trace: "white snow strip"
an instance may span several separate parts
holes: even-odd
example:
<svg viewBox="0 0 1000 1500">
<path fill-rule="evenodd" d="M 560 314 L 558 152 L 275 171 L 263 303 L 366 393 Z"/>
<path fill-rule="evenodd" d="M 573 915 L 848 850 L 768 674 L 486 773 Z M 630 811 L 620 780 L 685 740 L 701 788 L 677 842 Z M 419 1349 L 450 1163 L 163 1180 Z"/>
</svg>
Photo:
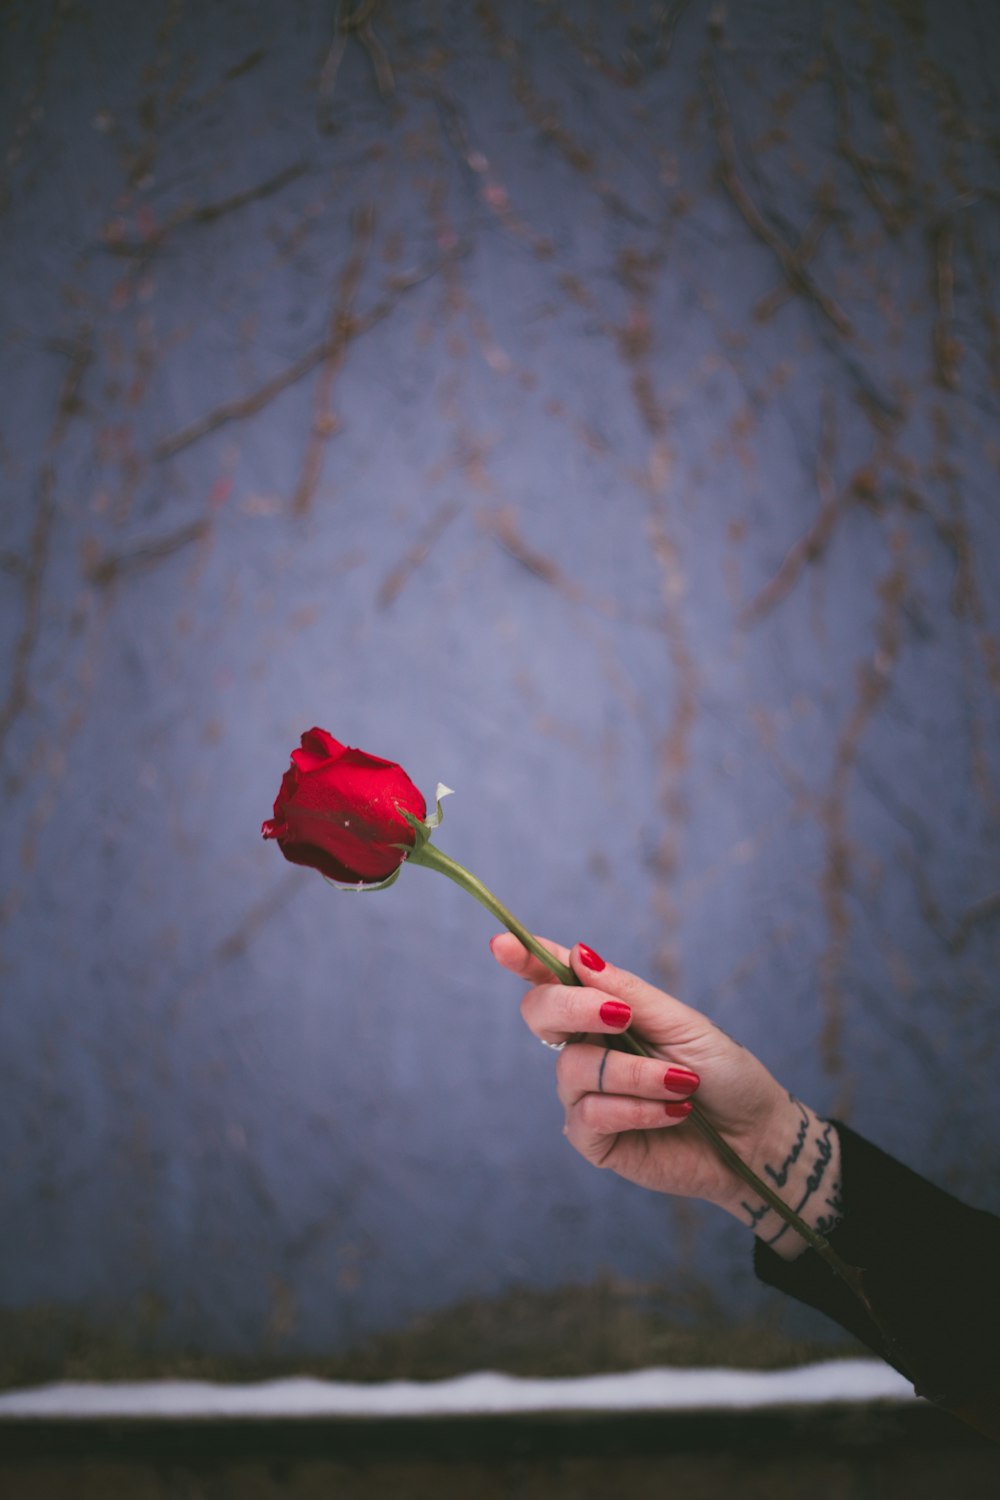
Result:
<svg viewBox="0 0 1000 1500">
<path fill-rule="evenodd" d="M 917 1399 L 906 1379 L 878 1361 L 861 1359 L 834 1361 L 777 1371 L 743 1371 L 725 1368 L 693 1369 L 654 1368 L 630 1373 L 559 1379 L 526 1379 L 487 1371 L 431 1382 L 394 1381 L 378 1384 L 342 1383 L 306 1378 L 289 1378 L 247 1385 L 218 1384 L 194 1381 L 157 1381 L 137 1383 L 62 1383 L 0 1394 L 0 1420 L 16 1418 L 134 1418 L 205 1419 L 442 1417 L 557 1412 L 735 1410 L 877 1401 L 905 1402 Z"/>
</svg>

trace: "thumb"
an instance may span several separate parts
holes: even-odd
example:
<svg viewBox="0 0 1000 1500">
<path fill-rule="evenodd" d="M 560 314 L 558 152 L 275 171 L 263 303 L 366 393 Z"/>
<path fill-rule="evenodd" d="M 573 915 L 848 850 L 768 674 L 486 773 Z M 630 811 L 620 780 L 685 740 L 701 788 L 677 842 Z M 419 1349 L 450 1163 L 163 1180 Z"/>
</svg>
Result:
<svg viewBox="0 0 1000 1500">
<path fill-rule="evenodd" d="M 534 985 L 554 982 L 554 976 L 551 969 L 527 950 L 513 934 L 505 931 L 495 935 L 489 945 L 494 959 L 504 967 Z M 545 938 L 537 937 L 536 940 L 563 964 L 569 965 L 569 951 L 564 947 Z"/>
</svg>

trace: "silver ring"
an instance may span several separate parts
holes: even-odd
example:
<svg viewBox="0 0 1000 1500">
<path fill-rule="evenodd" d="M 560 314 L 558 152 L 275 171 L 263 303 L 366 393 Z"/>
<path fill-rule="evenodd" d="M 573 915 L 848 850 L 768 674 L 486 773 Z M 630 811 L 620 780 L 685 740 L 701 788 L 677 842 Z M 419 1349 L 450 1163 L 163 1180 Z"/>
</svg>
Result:
<svg viewBox="0 0 1000 1500">
<path fill-rule="evenodd" d="M 543 1046 L 551 1050 L 557 1051 L 561 1051 L 570 1043 L 577 1043 L 585 1039 L 586 1032 L 576 1032 L 567 1037 L 566 1039 L 558 1043 L 552 1043 L 539 1038 Z"/>
</svg>

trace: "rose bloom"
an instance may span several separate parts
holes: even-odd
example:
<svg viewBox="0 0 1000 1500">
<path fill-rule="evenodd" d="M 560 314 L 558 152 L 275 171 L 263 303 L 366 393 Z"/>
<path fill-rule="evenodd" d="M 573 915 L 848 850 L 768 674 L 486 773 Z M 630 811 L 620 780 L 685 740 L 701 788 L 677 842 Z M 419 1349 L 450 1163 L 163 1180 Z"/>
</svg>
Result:
<svg viewBox="0 0 1000 1500">
<path fill-rule="evenodd" d="M 314 868 L 335 881 L 347 884 L 380 882 L 390 876 L 404 861 L 405 850 L 393 846 L 414 844 L 415 835 L 399 808 L 422 820 L 427 813 L 424 797 L 398 764 L 343 745 L 323 730 L 315 727 L 301 736 L 301 747 L 292 751 L 290 768 L 284 775 L 274 806 L 274 817 L 262 823 L 263 838 L 276 839 L 285 858 L 296 864 Z"/>
</svg>

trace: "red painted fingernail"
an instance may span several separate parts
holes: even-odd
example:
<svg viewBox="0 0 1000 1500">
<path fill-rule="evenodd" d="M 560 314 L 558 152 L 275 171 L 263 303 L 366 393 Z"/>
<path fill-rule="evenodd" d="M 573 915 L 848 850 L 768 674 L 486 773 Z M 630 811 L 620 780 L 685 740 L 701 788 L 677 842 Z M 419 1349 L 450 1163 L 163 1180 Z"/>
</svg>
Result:
<svg viewBox="0 0 1000 1500">
<path fill-rule="evenodd" d="M 664 1086 L 670 1091 L 682 1094 L 691 1094 L 699 1087 L 701 1079 L 697 1073 L 687 1068 L 673 1066 L 668 1068 L 664 1076 Z"/>
<path fill-rule="evenodd" d="M 596 952 L 586 945 L 579 944 L 579 954 L 580 960 L 587 969 L 598 973 L 606 967 L 606 963 Z"/>
<path fill-rule="evenodd" d="M 665 1113 L 672 1118 L 683 1118 L 690 1114 L 693 1107 L 693 1102 L 689 1100 L 668 1102 L 664 1105 Z"/>
<path fill-rule="evenodd" d="M 601 1020 L 607 1025 L 620 1029 L 625 1028 L 630 1022 L 632 1013 L 631 1008 L 627 1003 L 612 999 L 605 1002 L 601 1005 L 599 1012 Z"/>
</svg>

